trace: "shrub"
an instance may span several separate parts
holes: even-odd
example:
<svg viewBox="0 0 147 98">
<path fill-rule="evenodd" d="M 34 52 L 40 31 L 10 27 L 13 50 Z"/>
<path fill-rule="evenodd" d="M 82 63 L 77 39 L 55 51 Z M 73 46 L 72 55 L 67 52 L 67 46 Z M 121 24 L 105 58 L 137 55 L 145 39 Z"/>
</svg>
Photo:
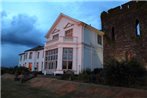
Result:
<svg viewBox="0 0 147 98">
<path fill-rule="evenodd" d="M 79 80 L 83 82 L 90 82 L 90 80 L 91 76 L 90 76 L 92 72 L 91 71 L 90 69 L 87 69 L 85 70 L 81 73 L 79 74 L 78 79 Z"/>
<path fill-rule="evenodd" d="M 133 59 L 129 61 L 125 61 L 119 62 L 116 60 L 114 59 L 112 60 L 108 63 L 107 64 L 104 70 L 104 73 L 105 83 L 110 85 L 123 86 L 132 87 L 140 85 L 143 85 L 145 81 L 146 70 L 137 60 Z"/>
<path fill-rule="evenodd" d="M 100 74 L 102 72 L 103 68 L 96 68 L 91 72 L 94 74 Z"/>
<path fill-rule="evenodd" d="M 74 72 L 71 70 L 67 70 L 66 72 L 65 70 L 61 78 L 64 80 L 73 80 L 74 76 Z"/>
<path fill-rule="evenodd" d="M 1 74 L 9 73 L 10 74 L 20 74 L 25 72 L 29 72 L 28 68 L 24 67 L 20 67 L 16 66 L 14 67 L 8 67 L 10 68 L 6 67 L 2 67 L 1 70 Z"/>
</svg>

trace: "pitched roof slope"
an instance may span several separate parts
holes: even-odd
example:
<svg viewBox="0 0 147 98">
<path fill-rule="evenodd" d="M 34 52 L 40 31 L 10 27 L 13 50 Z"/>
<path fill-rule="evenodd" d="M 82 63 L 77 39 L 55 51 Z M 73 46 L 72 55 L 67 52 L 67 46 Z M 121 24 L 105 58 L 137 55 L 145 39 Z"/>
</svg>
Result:
<svg viewBox="0 0 147 98">
<path fill-rule="evenodd" d="M 36 48 L 32 48 L 30 49 L 25 51 L 25 52 L 30 51 L 36 51 L 44 49 L 44 47 L 39 45 L 40 46 L 34 47 Z"/>
<path fill-rule="evenodd" d="M 58 17 L 52 26 L 47 33 L 45 37 L 48 38 L 49 33 L 50 33 L 57 24 L 59 20 L 63 17 L 64 17 L 73 21 L 79 24 L 80 24 L 85 27 L 96 32 L 97 31 L 102 34 L 104 34 L 104 32 L 100 31 L 99 30 L 95 28 L 90 25 L 86 24 L 86 23 L 73 18 L 62 13 L 60 13 Z"/>
<path fill-rule="evenodd" d="M 24 51 L 24 52 L 19 54 L 20 55 L 26 54 L 24 53 L 30 51 L 36 51 L 45 49 L 44 48 L 44 46 L 39 46 L 41 45 L 38 46 Z"/>
</svg>

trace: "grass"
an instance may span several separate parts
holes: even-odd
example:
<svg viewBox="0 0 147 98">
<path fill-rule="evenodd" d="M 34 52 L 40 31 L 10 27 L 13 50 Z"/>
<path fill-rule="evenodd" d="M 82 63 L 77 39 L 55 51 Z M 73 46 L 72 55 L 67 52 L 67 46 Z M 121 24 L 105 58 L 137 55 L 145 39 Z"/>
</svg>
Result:
<svg viewBox="0 0 147 98">
<path fill-rule="evenodd" d="M 2 80 L 1 82 L 2 84 L 1 89 L 2 87 L 1 94 L 2 98 L 58 98 L 57 96 L 50 92 L 46 90 L 38 88 L 33 88 L 25 84 L 20 84 L 22 83 L 11 80 Z"/>
<path fill-rule="evenodd" d="M 98 85 L 85 83 L 80 83 L 71 81 L 59 80 L 51 78 L 39 77 L 37 77 L 27 82 L 22 84 L 22 83 L 15 81 L 11 78 L 12 79 L 2 79 L 1 83 L 2 83 L 1 89 L 2 87 L 1 94 L 2 98 L 147 98 L 147 91 L 145 90 L 132 89 L 128 88 L 112 87 L 102 85 Z"/>
</svg>

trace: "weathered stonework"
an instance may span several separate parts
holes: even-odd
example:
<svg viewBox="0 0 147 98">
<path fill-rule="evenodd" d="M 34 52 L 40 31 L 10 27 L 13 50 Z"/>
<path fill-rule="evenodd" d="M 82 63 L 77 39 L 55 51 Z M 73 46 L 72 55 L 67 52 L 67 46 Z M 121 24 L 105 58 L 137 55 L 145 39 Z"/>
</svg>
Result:
<svg viewBox="0 0 147 98">
<path fill-rule="evenodd" d="M 147 1 L 141 1 L 135 2 L 137 1 L 132 1 L 117 7 L 113 9 L 108 10 L 108 12 L 102 12 L 101 16 L 102 26 L 102 31 L 106 32 L 105 33 L 104 40 L 104 63 L 106 63 L 109 59 L 114 58 L 121 60 L 129 59 L 133 57 L 137 58 L 139 60 L 145 64 L 147 64 Z M 135 29 L 137 29 L 136 25 L 139 24 L 140 26 L 140 34 L 136 35 L 137 30 Z"/>
</svg>

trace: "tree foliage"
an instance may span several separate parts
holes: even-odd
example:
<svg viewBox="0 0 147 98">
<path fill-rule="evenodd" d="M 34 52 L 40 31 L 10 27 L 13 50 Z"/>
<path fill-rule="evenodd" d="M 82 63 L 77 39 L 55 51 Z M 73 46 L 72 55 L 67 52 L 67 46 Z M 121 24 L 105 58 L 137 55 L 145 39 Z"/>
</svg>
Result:
<svg viewBox="0 0 147 98">
<path fill-rule="evenodd" d="M 104 70 L 104 73 L 105 83 L 111 85 L 122 86 L 133 87 L 137 85 L 143 85 L 145 81 L 146 71 L 145 67 L 141 64 L 135 59 L 129 60 L 131 61 L 126 61 L 118 62 L 118 61 L 114 59 L 112 60 L 108 63 L 104 66 L 106 66 Z"/>
</svg>

